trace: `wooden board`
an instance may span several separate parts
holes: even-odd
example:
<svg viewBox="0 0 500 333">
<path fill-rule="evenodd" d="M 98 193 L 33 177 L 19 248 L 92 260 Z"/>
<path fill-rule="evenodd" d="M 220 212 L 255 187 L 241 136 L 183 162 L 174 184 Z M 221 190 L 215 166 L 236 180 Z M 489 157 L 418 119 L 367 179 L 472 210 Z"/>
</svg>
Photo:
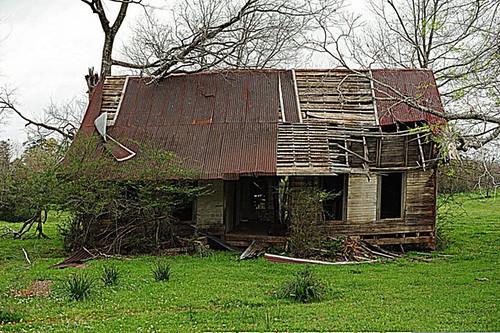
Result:
<svg viewBox="0 0 500 333">
<path fill-rule="evenodd" d="M 359 174 L 350 174 L 348 181 L 347 219 L 347 223 L 357 224 L 358 223 L 368 223 L 376 220 L 377 195 L 378 177 L 372 173 L 369 178 L 365 175 Z"/>
</svg>

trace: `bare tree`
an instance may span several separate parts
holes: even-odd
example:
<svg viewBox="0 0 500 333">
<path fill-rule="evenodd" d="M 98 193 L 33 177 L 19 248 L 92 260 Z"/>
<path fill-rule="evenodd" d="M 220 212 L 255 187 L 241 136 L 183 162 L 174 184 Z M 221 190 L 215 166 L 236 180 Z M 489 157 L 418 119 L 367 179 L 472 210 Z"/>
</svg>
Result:
<svg viewBox="0 0 500 333">
<path fill-rule="evenodd" d="M 395 103 L 405 103 L 416 108 L 444 118 L 454 123 L 460 149 L 480 148 L 500 136 L 500 108 L 499 97 L 500 69 L 500 39 L 500 3 L 492 0 L 371 0 L 369 2 L 375 20 L 363 29 L 356 29 L 358 21 L 350 20 L 342 34 L 335 34 L 327 23 L 320 23 L 323 28 L 321 36 L 311 41 L 310 47 L 330 55 L 342 66 L 349 67 L 355 64 L 363 68 L 378 67 L 421 68 L 433 70 L 446 107 L 446 113 L 421 105 L 415 96 L 407 96 L 388 86 L 383 87 L 391 91 L 383 99 L 393 99 Z"/>
<path fill-rule="evenodd" d="M 143 4 L 143 0 L 110 0 L 106 5 L 104 0 L 80 0 L 96 14 L 104 34 L 100 75 L 110 75 L 112 66 L 118 66 L 141 71 L 146 74 L 152 75 L 154 79 L 160 79 L 173 73 L 186 72 L 195 72 L 212 69 L 229 68 L 261 68 L 287 65 L 299 55 L 298 48 L 305 43 L 307 37 L 317 26 L 318 16 L 325 20 L 333 20 L 342 6 L 343 0 L 235 0 L 231 1 L 215 0 L 179 0 L 178 6 L 170 7 L 172 14 L 166 18 L 156 14 L 153 7 Z M 72 139 L 80 118 L 82 108 L 70 103 L 56 107 L 53 103 L 47 108 L 42 120 L 30 117 L 16 104 L 14 91 L 4 88 L 0 93 L 0 117 L 9 114 L 16 114 L 35 130 L 29 131 L 37 137 L 46 137 L 54 133 L 68 139 Z M 141 5 L 145 10 L 145 19 L 135 27 L 131 43 L 124 48 L 125 61 L 115 59 L 113 55 L 116 37 L 126 17 L 130 5 Z M 90 69 L 86 79 L 90 94 L 100 77 Z M 118 6 L 115 20 L 110 19 L 110 5 L 113 3 Z"/>
<path fill-rule="evenodd" d="M 95 13 L 99 19 L 104 35 L 104 42 L 101 61 L 101 74 L 105 76 L 107 75 L 111 75 L 112 57 L 113 46 L 115 41 L 116 36 L 127 14 L 129 4 L 134 3 L 141 3 L 141 0 L 111 0 L 120 3 L 119 11 L 113 23 L 110 22 L 102 1 L 100 0 L 80 0 L 89 6 L 93 13 Z"/>
<path fill-rule="evenodd" d="M 288 1 L 284 0 L 236 0 L 232 1 L 212 0 L 193 1 L 183 0 L 166 19 L 161 19 L 152 11 L 146 12 L 144 20 L 135 27 L 132 39 L 124 49 L 123 53 L 126 57 L 126 61 L 114 59 L 111 54 L 114 38 L 126 14 L 127 6 L 132 1 L 122 1 L 119 14 L 114 24 L 110 25 L 101 0 L 81 0 L 92 8 L 99 18 L 105 34 L 105 41 L 101 74 L 110 75 L 110 64 L 139 70 L 153 76 L 154 79 L 166 77 L 172 73 L 191 72 L 222 68 L 259 68 L 276 66 L 286 64 L 298 54 L 297 48 L 305 43 L 307 35 L 317 28 L 317 17 L 321 16 L 323 20 L 335 18 L 335 14 L 342 6 L 342 0 L 317 0 L 313 1 L 299 0 Z"/>
<path fill-rule="evenodd" d="M 84 115 L 88 101 L 84 96 L 78 97 L 74 97 L 68 100 L 57 102 L 51 100 L 43 110 L 44 112 L 40 118 L 36 118 L 37 122 L 52 127 L 48 128 L 44 126 L 32 126 L 28 128 L 28 137 L 33 141 L 39 141 L 55 135 L 60 135 L 62 140 L 58 140 L 62 143 L 67 143 L 74 138 L 78 130 Z"/>
<path fill-rule="evenodd" d="M 30 126 L 29 133 L 36 139 L 45 138 L 55 134 L 60 136 L 66 140 L 72 140 L 82 119 L 86 104 L 82 100 L 74 99 L 58 104 L 52 102 L 45 108 L 42 120 L 34 117 L 30 117 L 18 107 L 15 98 L 15 90 L 4 87 L 0 89 L 0 114 L 14 113 L 26 122 L 26 127 Z"/>
</svg>

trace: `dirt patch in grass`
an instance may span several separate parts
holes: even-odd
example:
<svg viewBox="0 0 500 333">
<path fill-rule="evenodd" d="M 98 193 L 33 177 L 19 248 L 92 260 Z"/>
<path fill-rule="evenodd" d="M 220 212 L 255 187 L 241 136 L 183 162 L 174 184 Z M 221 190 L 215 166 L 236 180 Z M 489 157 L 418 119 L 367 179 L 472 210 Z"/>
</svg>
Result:
<svg viewBox="0 0 500 333">
<path fill-rule="evenodd" d="M 36 297 L 34 296 L 46 297 L 50 295 L 52 290 L 51 285 L 56 282 L 52 280 L 35 280 L 30 286 L 25 289 L 17 290 L 14 295 L 16 297 Z"/>
</svg>

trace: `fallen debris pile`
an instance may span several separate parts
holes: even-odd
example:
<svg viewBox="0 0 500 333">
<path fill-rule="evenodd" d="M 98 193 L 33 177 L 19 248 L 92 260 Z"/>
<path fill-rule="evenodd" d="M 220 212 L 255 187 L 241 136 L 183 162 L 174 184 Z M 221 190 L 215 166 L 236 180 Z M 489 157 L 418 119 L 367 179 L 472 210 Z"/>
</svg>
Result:
<svg viewBox="0 0 500 333">
<path fill-rule="evenodd" d="M 387 251 L 377 246 L 364 241 L 358 238 L 352 237 L 333 237 L 329 236 L 322 242 L 320 247 L 311 249 L 306 255 L 296 254 L 295 255 L 303 258 L 291 257 L 266 253 L 264 257 L 267 261 L 279 263 L 306 264 L 324 264 L 345 265 L 367 263 L 373 263 L 382 260 L 401 258 L 403 255 Z"/>
<path fill-rule="evenodd" d="M 385 250 L 377 246 L 364 241 L 358 238 L 350 237 L 344 237 L 340 238 L 332 237 L 328 237 L 328 241 L 338 244 L 338 252 L 333 254 L 336 261 L 364 261 L 383 258 L 392 259 L 403 257 L 402 255 Z M 328 253 L 324 254 L 328 257 Z"/>
</svg>

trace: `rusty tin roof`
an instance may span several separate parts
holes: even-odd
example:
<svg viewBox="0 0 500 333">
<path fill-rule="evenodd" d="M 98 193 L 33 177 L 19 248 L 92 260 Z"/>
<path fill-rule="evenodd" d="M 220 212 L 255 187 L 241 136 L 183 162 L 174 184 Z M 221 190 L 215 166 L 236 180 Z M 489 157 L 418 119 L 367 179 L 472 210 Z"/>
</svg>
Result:
<svg viewBox="0 0 500 333">
<path fill-rule="evenodd" d="M 385 101 L 374 101 L 374 97 L 387 97 L 387 90 L 376 83 L 372 85 L 364 78 L 346 70 L 230 70 L 226 71 L 171 76 L 158 82 L 148 82 L 148 78 L 128 77 L 126 81 L 112 78 L 110 84 L 100 83 L 95 89 L 80 130 L 83 135 L 97 134 L 93 121 L 104 111 L 108 112 L 108 123 L 107 134 L 141 156 L 136 143 L 152 143 L 167 150 L 174 152 L 190 166 L 202 168 L 202 179 L 237 179 L 241 176 L 277 175 L 277 157 L 278 145 L 289 143 L 283 141 L 283 135 L 278 143 L 279 124 L 317 123 L 324 122 L 353 127 L 371 126 L 425 120 L 432 124 L 439 122 L 439 118 L 411 108 L 403 104 Z M 388 84 L 406 94 L 418 98 L 422 104 L 443 110 L 432 72 L 417 70 L 372 70 L 374 80 Z M 109 112 L 110 108 L 116 108 L 116 112 Z"/>
</svg>

